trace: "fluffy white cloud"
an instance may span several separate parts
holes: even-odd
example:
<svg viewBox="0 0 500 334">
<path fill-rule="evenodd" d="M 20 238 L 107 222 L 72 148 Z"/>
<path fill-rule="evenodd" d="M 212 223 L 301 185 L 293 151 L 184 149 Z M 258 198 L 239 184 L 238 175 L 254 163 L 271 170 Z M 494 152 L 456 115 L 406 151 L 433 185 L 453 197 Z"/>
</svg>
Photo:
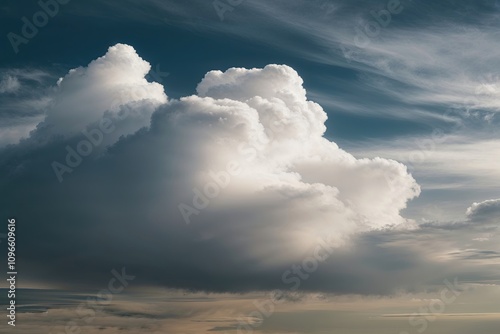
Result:
<svg viewBox="0 0 500 334">
<path fill-rule="evenodd" d="M 60 78 L 45 120 L 40 124 L 34 136 L 43 137 L 58 135 L 70 137 L 80 133 L 86 126 L 100 120 L 103 116 L 104 112 L 108 112 L 107 117 L 117 116 L 122 107 L 128 105 L 140 110 L 140 114 L 135 116 L 136 125 L 118 134 L 122 135 L 135 132 L 140 128 L 149 124 L 150 117 L 154 109 L 159 105 L 168 101 L 161 84 L 154 82 L 149 82 L 144 78 L 150 70 L 150 64 L 139 57 L 133 47 L 121 43 L 111 47 L 105 55 L 93 61 L 86 67 L 81 67 L 71 70 L 64 78 Z"/>
<path fill-rule="evenodd" d="M 318 241 L 318 237 L 329 235 L 332 245 L 340 246 L 356 233 L 409 223 L 399 213 L 410 199 L 420 194 L 419 187 L 403 165 L 395 161 L 380 158 L 357 159 L 324 137 L 326 114 L 318 104 L 308 100 L 297 71 L 285 65 L 269 65 L 262 69 L 231 68 L 225 72 L 210 71 L 197 87 L 197 94 L 168 102 L 161 85 L 144 80 L 150 65 L 137 55 L 132 47 L 118 44 L 87 67 L 73 70 L 59 82 L 56 95 L 45 120 L 32 135 L 32 141 L 44 136 L 63 135 L 43 148 L 36 146 L 22 158 L 16 157 L 2 167 L 3 175 L 15 174 L 14 178 L 5 181 L 8 189 L 17 188 L 31 175 L 30 189 L 38 189 L 28 197 L 36 203 L 36 209 L 24 213 L 23 220 L 44 219 L 46 232 L 57 230 L 57 234 L 50 234 L 52 248 L 58 244 L 65 258 L 51 258 L 53 263 L 61 263 L 76 249 L 87 249 L 81 267 L 103 268 L 95 263 L 115 262 L 119 258 L 131 265 L 148 266 L 147 272 L 168 285 L 206 289 L 257 288 L 267 287 L 281 277 L 282 269 L 292 263 L 299 263 Z M 99 122 L 104 117 L 116 121 L 114 133 L 104 135 L 103 146 L 114 144 L 108 151 L 100 150 L 100 155 L 85 158 L 85 163 L 64 175 L 64 184 L 58 188 L 56 176 L 45 174 L 54 158 L 64 162 L 65 146 L 82 130 Z M 97 230 L 108 238 L 102 243 L 77 238 Z M 131 113 L 126 127 L 117 116 L 120 112 Z M 118 253 L 106 251 L 110 245 L 128 245 Z M 24 192 L 20 190 L 12 197 L 12 208 L 27 201 L 14 200 Z M 40 244 L 32 260 L 45 253 Z M 204 279 L 205 274 L 221 278 L 216 282 Z M 54 202 L 65 209 L 53 212 Z M 32 243 L 39 244 L 40 237 L 33 235 Z M 68 244 L 67 235 L 75 236 Z M 186 217 L 192 222 L 185 225 Z"/>
<path fill-rule="evenodd" d="M 209 72 L 198 86 L 198 96 L 182 100 L 182 104 L 200 103 L 192 115 L 182 114 L 179 118 L 205 118 L 208 122 L 201 124 L 190 120 L 182 121 L 195 127 L 209 127 L 212 131 L 210 135 L 213 141 L 210 146 L 220 141 L 224 142 L 224 147 L 219 146 L 205 163 L 204 170 L 220 170 L 229 158 L 241 162 L 241 147 L 254 148 L 242 165 L 244 181 L 254 188 L 249 194 L 264 190 L 280 189 L 287 196 L 306 199 L 310 197 L 311 202 L 304 206 L 304 211 L 308 212 L 310 224 L 318 218 L 326 226 L 343 225 L 338 221 L 329 218 L 340 212 L 350 212 L 350 216 L 345 223 L 349 230 L 363 227 L 375 228 L 405 222 L 398 214 L 408 200 L 419 194 L 419 188 L 404 166 L 394 161 L 379 158 L 359 160 L 324 138 L 326 114 L 318 104 L 307 100 L 300 76 L 292 68 L 282 65 L 269 65 L 262 69 L 251 69 L 233 68 L 225 72 L 215 71 Z M 296 210 L 304 203 L 288 204 Z M 217 163 L 217 155 L 224 158 Z M 200 96 L 212 98 L 200 100 Z M 238 107 L 228 108 L 231 103 Z M 321 212 L 328 212 L 323 218 Z M 242 107 L 242 111 L 235 110 Z"/>
</svg>

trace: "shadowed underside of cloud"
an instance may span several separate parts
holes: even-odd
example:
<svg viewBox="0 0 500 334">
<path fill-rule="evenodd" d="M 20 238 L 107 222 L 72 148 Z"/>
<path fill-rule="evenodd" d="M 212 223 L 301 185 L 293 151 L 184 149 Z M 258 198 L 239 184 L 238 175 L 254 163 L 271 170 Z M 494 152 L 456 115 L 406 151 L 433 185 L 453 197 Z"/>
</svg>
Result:
<svg viewBox="0 0 500 334">
<path fill-rule="evenodd" d="M 112 267 L 125 266 L 144 284 L 155 284 L 178 288 L 224 291 L 245 291 L 283 288 L 282 275 L 293 264 L 300 264 L 312 251 L 322 236 L 336 250 L 300 289 L 350 293 L 387 293 L 412 286 L 426 274 L 417 266 L 428 260 L 401 247 L 385 248 L 370 242 L 355 244 L 356 235 L 386 228 L 403 228 L 413 225 L 398 214 L 408 201 L 419 194 L 420 189 L 403 164 L 387 159 L 357 159 L 324 137 L 326 114 L 318 104 L 308 100 L 299 74 L 286 65 L 269 65 L 262 69 L 235 68 L 207 73 L 197 88 L 197 95 L 169 101 L 160 85 L 145 80 L 150 65 L 140 58 L 130 46 L 119 44 L 110 48 L 107 54 L 84 67 L 72 70 L 59 81 L 46 118 L 28 138 L 3 150 L 0 168 L 4 205 L 1 212 L 6 216 L 16 216 L 19 221 L 19 255 L 26 264 L 25 275 L 52 283 L 85 284 L 107 277 Z M 424 264 L 430 271 L 434 264 Z"/>
<path fill-rule="evenodd" d="M 471 220 L 492 222 L 492 218 L 496 220 L 495 223 L 499 223 L 498 219 L 500 216 L 500 199 L 493 199 L 477 203 L 473 203 L 471 207 L 468 208 L 466 213 L 468 218 Z"/>
</svg>

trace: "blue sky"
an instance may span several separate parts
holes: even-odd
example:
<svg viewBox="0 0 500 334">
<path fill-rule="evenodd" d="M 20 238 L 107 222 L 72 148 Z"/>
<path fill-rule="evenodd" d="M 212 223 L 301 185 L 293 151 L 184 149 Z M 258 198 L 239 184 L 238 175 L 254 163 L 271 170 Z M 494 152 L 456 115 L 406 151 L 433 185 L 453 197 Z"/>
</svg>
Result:
<svg viewBox="0 0 500 334">
<path fill-rule="evenodd" d="M 273 314 L 260 326 L 253 316 L 243 318 L 255 332 L 316 333 L 351 328 L 351 333 L 362 333 L 372 327 L 381 332 L 453 332 L 466 329 L 470 321 L 481 320 L 486 334 L 498 325 L 498 308 L 489 296 L 498 294 L 498 218 L 500 214 L 499 116 L 500 102 L 499 2 L 495 0 L 397 1 L 298 0 L 86 1 L 49 1 L 0 4 L 0 109 L 1 216 L 21 220 L 19 258 L 26 261 L 22 287 L 42 289 L 34 302 L 28 289 L 26 315 L 26 334 L 51 320 L 60 327 L 73 318 L 58 305 L 61 292 L 89 295 L 110 279 L 110 270 L 124 267 L 138 277 L 127 293 L 119 295 L 87 328 L 90 332 L 101 326 L 111 333 L 120 325 L 132 332 L 142 318 L 155 319 L 148 331 L 169 332 L 237 331 L 239 314 L 252 312 L 252 300 L 264 299 L 275 289 L 287 290 Z M 320 252 L 317 239 L 335 249 L 304 278 L 289 268 Z M 439 322 L 408 316 L 433 301 L 447 308 L 434 314 Z M 443 302 L 442 292 L 454 278 L 460 280 L 460 304 Z M 335 325 L 325 320 L 345 313 L 350 315 Z M 64 305 L 77 307 L 81 299 L 64 297 Z M 305 325 L 288 325 L 293 317 L 304 318 Z M 146 307 L 148 302 L 160 305 L 157 313 Z M 289 291 L 298 278 L 300 287 Z"/>
</svg>

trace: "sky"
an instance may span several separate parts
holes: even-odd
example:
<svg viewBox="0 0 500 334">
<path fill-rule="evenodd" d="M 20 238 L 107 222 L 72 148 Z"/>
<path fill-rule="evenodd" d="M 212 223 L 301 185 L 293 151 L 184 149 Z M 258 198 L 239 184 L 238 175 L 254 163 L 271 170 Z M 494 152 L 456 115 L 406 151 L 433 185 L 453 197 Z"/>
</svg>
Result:
<svg viewBox="0 0 500 334">
<path fill-rule="evenodd" d="M 0 1 L 0 136 L 1 264 L 7 278 L 8 221 L 16 220 L 16 326 L 5 310 L 0 333 L 127 333 L 316 334 L 413 333 L 442 334 L 497 333 L 500 322 L 500 252 L 498 226 L 500 219 L 500 132 L 500 0 L 370 0 L 162 0 L 69 0 L 11 1 Z M 4 311 L 10 302 L 8 280 L 0 281 L 1 304 Z"/>
</svg>

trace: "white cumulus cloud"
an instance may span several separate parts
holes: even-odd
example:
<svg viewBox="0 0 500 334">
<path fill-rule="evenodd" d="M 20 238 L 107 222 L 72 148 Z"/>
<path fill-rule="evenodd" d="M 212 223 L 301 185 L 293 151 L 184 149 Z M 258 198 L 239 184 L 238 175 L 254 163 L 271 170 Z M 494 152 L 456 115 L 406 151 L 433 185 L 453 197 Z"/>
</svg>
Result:
<svg viewBox="0 0 500 334">
<path fill-rule="evenodd" d="M 145 76 L 151 67 L 130 46 L 118 44 L 86 67 L 72 70 L 59 82 L 55 96 L 46 118 L 32 134 L 32 138 L 57 135 L 56 140 L 16 155 L 1 166 L 2 175 L 15 175 L 2 181 L 10 189 L 19 189 L 26 178 L 30 178 L 29 196 L 21 202 L 22 189 L 10 196 L 9 207 L 16 211 L 17 203 L 34 210 L 18 210 L 26 221 L 44 221 L 44 231 L 50 239 L 49 244 L 33 230 L 32 262 L 37 263 L 38 257 L 50 253 L 51 262 L 63 268 L 65 258 L 88 247 L 87 257 L 80 259 L 82 268 L 106 268 L 105 263 L 123 259 L 131 266 L 138 265 L 148 268 L 146 276 L 171 286 L 223 290 L 263 288 L 280 278 L 281 267 L 302 261 L 304 254 L 316 244 L 320 236 L 331 235 L 330 242 L 337 246 L 344 244 L 354 234 L 387 227 L 404 226 L 409 222 L 399 214 L 409 199 L 419 196 L 420 188 L 402 163 L 382 158 L 357 159 L 323 136 L 327 116 L 319 104 L 308 100 L 301 76 L 287 65 L 269 65 L 261 69 L 234 68 L 209 72 L 198 85 L 197 94 L 176 100 L 168 100 L 160 84 L 147 82 Z M 110 149 L 95 157 L 84 157 L 84 163 L 65 175 L 63 185 L 59 184 L 50 166 L 54 158 L 63 164 L 67 140 L 105 117 L 113 119 L 121 112 L 132 113 L 126 127 L 116 123 L 117 131 L 102 140 Z M 103 243 L 89 241 L 85 236 L 96 230 L 107 237 Z M 325 271 L 324 282 L 328 280 L 333 271 Z M 220 278 L 217 284 L 203 275 Z M 120 253 L 109 252 L 115 244 Z M 55 254 L 50 251 L 53 247 L 63 250 Z M 54 203 L 65 209 L 54 211 Z M 184 280 L 187 275 L 196 279 Z M 185 224 L 186 216 L 191 223 Z"/>
<path fill-rule="evenodd" d="M 161 84 L 154 82 L 148 82 L 145 78 L 151 67 L 149 63 L 140 58 L 133 47 L 123 44 L 117 44 L 109 48 L 105 55 L 93 61 L 86 67 L 81 67 L 70 70 L 68 74 L 59 80 L 45 119 L 38 127 L 36 136 L 44 136 L 61 135 L 69 137 L 81 132 L 85 126 L 100 120 L 106 111 L 111 112 L 109 117 L 118 113 L 121 107 L 135 103 L 135 109 L 141 109 L 141 114 L 135 117 L 136 124 L 132 129 L 128 129 L 129 134 L 144 126 L 149 125 L 149 119 L 155 107 L 168 101 Z"/>
</svg>

